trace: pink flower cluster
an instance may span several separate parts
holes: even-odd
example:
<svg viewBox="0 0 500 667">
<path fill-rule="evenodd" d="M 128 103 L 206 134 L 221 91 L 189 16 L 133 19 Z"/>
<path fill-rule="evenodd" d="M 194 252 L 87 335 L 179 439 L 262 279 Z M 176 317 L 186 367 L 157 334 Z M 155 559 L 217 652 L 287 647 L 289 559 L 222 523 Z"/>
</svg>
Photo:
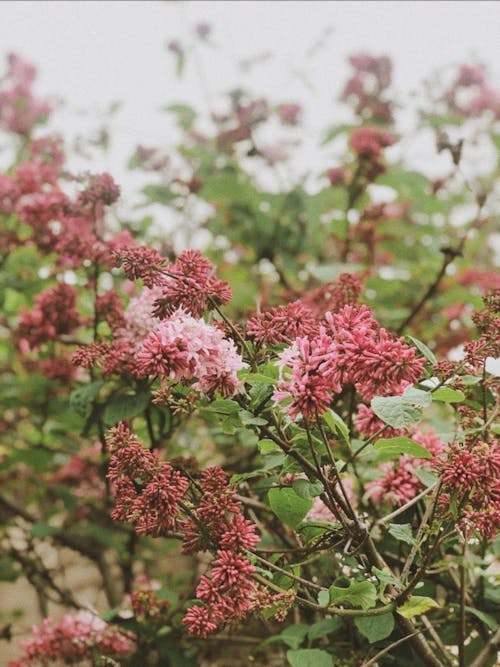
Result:
<svg viewBox="0 0 500 667">
<path fill-rule="evenodd" d="M 321 498 L 320 496 L 316 496 L 313 501 L 313 505 L 304 519 L 307 521 L 314 522 L 319 522 L 334 523 L 338 522 L 338 517 L 330 509 Z M 351 476 L 344 476 L 342 479 L 342 486 L 352 507 L 356 507 L 358 503 L 357 494 L 356 496 L 354 481 Z M 324 474 L 328 477 L 333 476 L 329 468 L 325 467 L 323 470 Z M 337 493 L 342 494 L 342 490 L 338 484 L 335 486 Z"/>
<path fill-rule="evenodd" d="M 500 530 L 500 444 L 496 442 L 473 441 L 465 444 L 454 444 L 449 449 L 447 457 L 444 461 L 437 460 L 434 467 L 441 475 L 445 497 L 442 504 L 444 512 L 448 512 L 450 495 L 454 497 L 457 504 L 464 508 L 462 523 L 465 527 L 470 528 L 489 538 L 493 538 Z"/>
<path fill-rule="evenodd" d="M 16 238 L 17 245 L 35 245 L 44 254 L 57 252 L 56 264 L 63 267 L 78 267 L 93 262 L 111 265 L 111 252 L 132 242 L 129 232 L 106 234 L 103 229 L 104 207 L 116 201 L 120 190 L 109 174 L 91 174 L 84 177 L 85 186 L 73 199 L 66 195 L 60 188 L 58 184 L 65 158 L 61 140 L 57 137 L 45 137 L 31 142 L 28 146 L 28 159 L 16 166 L 11 175 L 0 175 L 0 212 L 16 214 L 21 221 L 31 227 L 31 236 L 27 238 Z"/>
<path fill-rule="evenodd" d="M 401 506 L 410 501 L 425 488 L 415 473 L 421 467 L 430 467 L 439 461 L 439 457 L 445 451 L 446 446 L 433 431 L 423 432 L 416 430 L 408 434 L 413 440 L 427 449 L 432 455 L 432 459 L 418 459 L 407 455 L 401 456 L 396 463 L 389 462 L 380 464 L 377 469 L 382 472 L 382 476 L 370 482 L 365 485 L 366 496 L 378 504 L 383 504 Z M 388 437 L 385 432 L 383 437 Z"/>
<path fill-rule="evenodd" d="M 316 331 L 318 327 L 317 321 L 309 307 L 297 300 L 292 303 L 271 308 L 248 319 L 246 326 L 247 335 L 259 343 L 265 345 L 276 345 L 285 342 L 289 343 L 299 336 L 309 335 Z"/>
<path fill-rule="evenodd" d="M 375 56 L 365 53 L 359 53 L 350 57 L 349 61 L 354 70 L 354 72 L 347 82 L 341 94 L 341 99 L 354 103 L 354 110 L 356 114 L 365 120 L 373 120 L 389 123 L 393 122 L 392 105 L 386 94 L 391 82 L 392 72 L 392 64 L 389 56 Z"/>
<path fill-rule="evenodd" d="M 159 253 L 156 249 L 149 248 L 145 246 L 128 245 L 115 250 L 113 254 L 116 267 L 122 267 L 126 276 L 131 280 L 142 279 L 145 286 L 150 287 L 161 284 L 163 277 L 164 264 L 166 260 Z"/>
<path fill-rule="evenodd" d="M 394 144 L 396 139 L 393 135 L 388 132 L 372 127 L 364 127 L 353 130 L 349 142 L 350 147 L 355 151 L 360 158 L 373 161 L 379 159 L 382 154 L 382 149 L 390 146 Z"/>
<path fill-rule="evenodd" d="M 111 657 L 129 657 L 136 651 L 135 636 L 131 633 L 115 628 L 90 612 L 86 611 L 81 611 L 74 614 L 66 614 L 60 620 L 56 622 L 49 618 L 44 619 L 43 624 L 38 627 L 33 625 L 31 637 L 21 642 L 23 653 L 21 658 L 9 662 L 9 667 L 27 667 L 41 664 L 45 665 L 53 661 L 67 665 L 73 665 L 84 660 L 92 660 L 98 654 Z"/>
<path fill-rule="evenodd" d="M 207 394 L 217 390 L 225 396 L 233 395 L 241 387 L 236 373 L 245 365 L 233 342 L 225 338 L 221 330 L 187 314 L 182 310 L 177 310 L 167 319 L 160 322 L 155 330 L 145 338 L 136 356 L 139 373 L 143 376 L 157 376 L 177 382 L 197 378 L 193 388 Z"/>
<path fill-rule="evenodd" d="M 160 322 L 159 318 L 153 316 L 154 305 L 161 292 L 159 287 L 145 288 L 136 296 L 131 299 L 122 315 L 123 319 L 117 327 L 112 327 L 115 339 L 128 342 L 134 346 L 139 347 L 146 336 L 150 333 L 156 330 Z"/>
<path fill-rule="evenodd" d="M 385 172 L 386 167 L 382 159 L 382 149 L 393 145 L 396 141 L 396 137 L 390 133 L 374 127 L 361 127 L 353 131 L 349 141 L 349 145 L 357 155 L 359 159 L 360 171 L 367 181 L 372 182 L 381 174 Z"/>
<path fill-rule="evenodd" d="M 342 309 L 345 305 L 357 303 L 363 284 L 363 278 L 362 274 L 341 273 L 336 280 L 323 284 L 304 293 L 299 300 L 300 303 L 306 306 L 313 311 L 314 316 L 318 319 L 322 318 L 328 312 L 337 312 Z"/>
<path fill-rule="evenodd" d="M 285 125 L 294 126 L 298 125 L 303 111 L 301 105 L 294 103 L 289 103 L 287 104 L 283 104 L 278 107 L 278 113 L 281 123 Z"/>
<path fill-rule="evenodd" d="M 393 337 L 375 321 L 369 309 L 363 305 L 346 305 L 336 313 L 326 312 L 324 323 L 317 334 L 297 338 L 291 347 L 285 349 L 279 357 L 280 381 L 274 393 L 274 403 L 281 403 L 284 410 L 294 419 L 301 415 L 307 419 L 313 419 L 328 408 L 334 398 L 347 385 L 353 385 L 367 402 L 376 395 L 389 395 L 401 393 L 405 387 L 419 379 L 423 371 L 425 360 L 417 357 L 417 350 L 406 345 L 402 339 Z"/>
<path fill-rule="evenodd" d="M 181 253 L 175 262 L 169 265 L 164 278 L 160 285 L 162 289 L 162 295 L 157 301 L 155 315 L 162 318 L 181 308 L 196 317 L 211 309 L 213 304 L 218 306 L 227 303 L 232 297 L 231 289 L 228 283 L 218 278 L 215 274 L 215 266 L 198 251 L 188 250 Z"/>
<path fill-rule="evenodd" d="M 114 520 L 134 523 L 137 533 L 158 536 L 176 529 L 180 503 L 189 486 L 189 480 L 167 462 L 161 462 L 156 454 L 144 448 L 138 438 L 132 433 L 127 425 L 123 422 L 109 431 L 108 439 L 110 450 L 112 455 L 107 476 L 113 487 L 116 501 L 112 516 Z"/>
<path fill-rule="evenodd" d="M 273 399 L 276 404 L 281 404 L 284 411 L 294 420 L 301 415 L 304 419 L 314 419 L 317 415 L 326 411 L 333 400 L 333 394 L 341 391 L 341 370 L 335 363 L 335 344 L 332 338 L 326 334 L 325 327 L 321 327 L 319 333 L 313 337 L 299 337 L 279 355 L 280 381 L 273 394 Z"/>
<path fill-rule="evenodd" d="M 69 333 L 81 324 L 81 319 L 75 308 L 76 304 L 77 293 L 74 288 L 64 283 L 60 283 L 55 287 L 46 289 L 35 298 L 35 306 L 30 310 L 25 310 L 21 313 L 18 333 L 20 346 L 25 352 L 49 340 L 55 340 L 58 336 Z"/>
<path fill-rule="evenodd" d="M 36 68 L 14 53 L 7 55 L 8 67 L 6 75 L 3 79 L 0 89 L 0 127 L 7 131 L 22 135 L 28 135 L 35 125 L 43 120 L 51 112 L 51 107 L 47 101 L 35 97 L 32 90 L 32 86 L 36 76 Z"/>
<path fill-rule="evenodd" d="M 458 69 L 455 79 L 443 96 L 443 100 L 447 103 L 449 110 L 464 116 L 476 116 L 488 110 L 494 117 L 497 121 L 500 117 L 500 92 L 492 88 L 487 79 L 486 72 L 482 65 L 462 64 Z"/>
<path fill-rule="evenodd" d="M 256 601 L 256 586 L 251 577 L 255 569 L 243 552 L 254 548 L 259 540 L 255 525 L 243 517 L 241 503 L 235 499 L 235 491 L 228 483 L 226 473 L 220 468 L 216 467 L 203 471 L 200 482 L 201 494 L 196 510 L 180 525 L 185 534 L 183 548 L 185 553 L 208 549 L 217 551 L 212 563 L 211 576 L 202 575 L 195 595 L 204 605 L 193 606 L 188 610 L 183 619 L 191 633 L 204 637 L 219 630 L 232 621 L 241 619 L 254 608 Z"/>
</svg>

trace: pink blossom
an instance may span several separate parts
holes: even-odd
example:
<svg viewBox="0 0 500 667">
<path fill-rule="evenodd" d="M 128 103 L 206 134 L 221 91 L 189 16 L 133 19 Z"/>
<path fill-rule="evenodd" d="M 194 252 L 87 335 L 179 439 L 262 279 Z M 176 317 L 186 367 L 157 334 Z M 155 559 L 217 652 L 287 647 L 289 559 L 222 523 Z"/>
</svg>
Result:
<svg viewBox="0 0 500 667">
<path fill-rule="evenodd" d="M 396 142 L 396 138 L 388 132 L 372 127 L 362 127 L 353 131 L 349 140 L 349 144 L 354 151 L 361 157 L 369 160 L 379 158 L 381 154 L 382 148 L 390 146 Z"/>
<path fill-rule="evenodd" d="M 294 103 L 289 103 L 287 104 L 283 104 L 278 107 L 278 112 L 280 120 L 284 125 L 288 125 L 293 126 L 297 125 L 300 121 L 300 117 L 302 113 L 302 109 L 301 105 Z"/>
<path fill-rule="evenodd" d="M 298 301 L 288 304 L 271 308 L 248 319 L 246 326 L 248 336 L 265 345 L 274 345 L 293 341 L 296 337 L 312 334 L 317 328 L 317 322 L 309 307 Z"/>
<path fill-rule="evenodd" d="M 155 375 L 168 378 L 175 382 L 196 378 L 198 380 L 192 387 L 204 393 L 209 393 L 216 389 L 229 396 L 239 390 L 240 385 L 236 373 L 245 366 L 234 343 L 226 338 L 220 329 L 207 324 L 203 320 L 192 317 L 180 309 L 165 320 L 161 321 L 157 328 L 145 338 L 137 355 L 137 362 L 143 375 Z"/>
<path fill-rule="evenodd" d="M 107 476 L 115 490 L 115 508 L 112 513 L 112 519 L 133 523 L 137 533 L 158 536 L 176 529 L 180 503 L 189 485 L 189 480 L 167 462 L 161 462 L 156 454 L 144 448 L 138 439 L 125 424 L 121 423 L 109 432 L 109 444 L 112 455 Z"/>
<path fill-rule="evenodd" d="M 418 494 L 421 489 L 421 483 L 414 473 L 415 469 L 414 460 L 412 457 L 402 456 L 396 465 L 391 462 L 383 463 L 378 466 L 379 471 L 384 475 L 366 484 L 365 488 L 368 497 L 378 504 L 385 503 L 391 505 L 403 505 L 411 500 Z"/>
<path fill-rule="evenodd" d="M 35 306 L 30 310 L 21 311 L 18 333 L 19 338 L 28 342 L 31 348 L 37 347 L 44 342 L 55 339 L 60 335 L 67 334 L 74 330 L 81 322 L 80 317 L 75 308 L 77 293 L 73 287 L 60 282 L 56 287 L 46 289 L 35 298 Z"/>
<path fill-rule="evenodd" d="M 36 70 L 31 64 L 24 61 L 16 54 L 10 53 L 8 57 L 8 70 L 0 88 L 0 127 L 8 131 L 23 135 L 29 134 L 35 125 L 44 120 L 52 109 L 48 102 L 34 96 L 32 89 L 32 85 L 36 75 Z"/>
<path fill-rule="evenodd" d="M 139 295 L 131 299 L 126 308 L 123 314 L 123 321 L 120 327 L 118 327 L 114 333 L 115 338 L 121 340 L 125 340 L 138 347 L 149 333 L 155 331 L 160 323 L 159 319 L 153 316 L 154 303 L 161 293 L 161 288 L 157 286 L 150 288 L 145 287 Z"/>
<path fill-rule="evenodd" d="M 348 180 L 348 174 L 347 170 L 343 167 L 335 167 L 327 170 L 326 175 L 329 181 L 331 186 L 345 185 Z"/>
<path fill-rule="evenodd" d="M 465 64 L 460 65 L 456 81 L 456 85 L 465 87 L 477 85 L 482 87 L 486 82 L 485 71 L 483 65 L 474 65 L 465 63 Z"/>
<path fill-rule="evenodd" d="M 68 665 L 72 665 L 83 660 L 91 660 L 96 652 L 109 656 L 121 657 L 128 657 L 136 651 L 135 636 L 130 632 L 115 628 L 90 612 L 86 611 L 80 611 L 74 614 L 66 614 L 57 622 L 49 618 L 44 619 L 42 626 L 32 626 L 32 636 L 21 642 L 23 653 L 21 659 L 9 662 L 9 667 L 28 667 L 55 661 Z"/>
<path fill-rule="evenodd" d="M 78 194 L 77 204 L 83 206 L 101 204 L 110 205 L 118 200 L 120 193 L 120 189 L 115 183 L 111 175 L 107 172 L 100 174 L 89 174 L 87 187 Z"/>
<path fill-rule="evenodd" d="M 438 464 L 439 456 L 445 451 L 446 446 L 433 430 L 421 431 L 416 429 L 410 434 L 414 441 L 426 448 L 432 455 L 432 459 L 418 459 L 407 455 L 401 456 L 397 462 L 383 463 L 378 466 L 378 470 L 383 473 L 382 476 L 365 485 L 366 495 L 378 504 L 403 505 L 411 500 L 424 489 L 423 485 L 416 474 L 416 470 L 421 467 L 430 467 Z"/>
<path fill-rule="evenodd" d="M 322 328 L 316 338 L 298 337 L 290 347 L 285 349 L 279 356 L 280 380 L 273 394 L 273 399 L 276 404 L 281 404 L 282 408 L 293 420 L 300 415 L 307 419 L 314 419 L 328 408 L 333 398 L 333 394 L 341 392 L 340 374 L 335 361 L 335 344 Z"/>
<path fill-rule="evenodd" d="M 183 252 L 178 256 L 177 261 L 169 265 L 165 273 L 165 278 L 161 283 L 162 295 L 157 301 L 155 315 L 161 318 L 169 315 L 180 307 L 192 315 L 199 316 L 211 307 L 211 303 L 221 305 L 226 303 L 232 298 L 231 290 L 228 283 L 216 277 L 214 265 L 197 251 L 188 250 Z"/>
<path fill-rule="evenodd" d="M 145 246 L 126 246 L 116 249 L 113 253 L 116 267 L 123 267 L 125 274 L 129 279 L 134 280 L 141 278 L 147 287 L 151 287 L 161 284 L 163 280 L 163 274 L 165 259 L 161 256 L 157 250 L 149 248 Z"/>
<path fill-rule="evenodd" d="M 326 312 L 339 312 L 345 305 L 356 303 L 360 295 L 363 284 L 363 276 L 359 274 L 343 273 L 335 280 L 308 291 L 303 294 L 299 300 L 300 303 L 308 307 L 318 319 L 324 317 Z"/>
</svg>

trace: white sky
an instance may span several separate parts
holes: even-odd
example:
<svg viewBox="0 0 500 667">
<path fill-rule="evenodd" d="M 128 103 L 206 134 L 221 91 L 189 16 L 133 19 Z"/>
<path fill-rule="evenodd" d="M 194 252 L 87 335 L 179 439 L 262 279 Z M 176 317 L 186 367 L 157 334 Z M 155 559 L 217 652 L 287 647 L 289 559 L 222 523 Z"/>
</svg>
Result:
<svg viewBox="0 0 500 667">
<path fill-rule="evenodd" d="M 168 146 L 175 139 L 168 117 L 157 110 L 171 101 L 186 101 L 206 109 L 207 98 L 216 103 L 219 94 L 238 83 L 274 101 L 303 100 L 307 111 L 307 126 L 316 134 L 345 113 L 335 100 L 346 77 L 346 55 L 362 50 L 392 55 L 395 63 L 395 88 L 407 93 L 416 88 L 421 80 L 438 66 L 475 59 L 487 64 L 497 85 L 500 79 L 500 2 L 367 2 L 232 1 L 164 2 L 74 1 L 22 2 L 0 1 L 0 56 L 13 49 L 36 63 L 39 69 L 38 92 L 64 98 L 69 106 L 55 118 L 61 130 L 71 134 L 87 127 L 97 127 L 96 114 L 116 99 L 124 104 L 113 124 L 114 147 L 108 156 L 98 155 L 95 171 L 110 170 L 122 186 L 133 188 L 123 165 L 137 143 Z M 193 41 L 193 26 L 200 21 L 212 23 L 214 48 L 198 44 L 198 66 L 189 56 L 184 79 L 175 77 L 172 57 L 165 49 L 165 42 L 175 37 L 184 43 Z M 245 75 L 234 65 L 240 60 L 268 51 L 274 52 L 274 60 L 264 62 Z M 330 25 L 333 30 L 325 46 L 310 58 L 305 54 Z M 77 108 L 91 110 L 89 118 L 74 113 Z M 303 159 L 312 162 L 315 154 L 308 152 Z"/>
</svg>

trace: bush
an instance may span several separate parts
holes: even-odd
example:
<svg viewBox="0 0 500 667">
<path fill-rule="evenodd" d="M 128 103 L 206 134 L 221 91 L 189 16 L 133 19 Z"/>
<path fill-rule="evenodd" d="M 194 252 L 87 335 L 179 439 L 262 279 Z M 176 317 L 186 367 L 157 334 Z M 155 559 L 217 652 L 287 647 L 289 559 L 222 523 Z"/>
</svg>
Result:
<svg viewBox="0 0 500 667">
<path fill-rule="evenodd" d="M 240 90 L 227 96 L 227 113 L 212 116 L 212 134 L 197 130 L 198 112 L 182 103 L 169 107 L 179 124 L 180 142 L 170 153 L 139 146 L 128 166 L 144 173 L 143 206 L 163 206 L 194 237 L 201 228 L 211 240 L 205 251 L 181 248 L 151 231 L 151 216 L 120 222 L 112 213 L 121 191 L 109 173 L 74 176 L 66 172 L 64 142 L 40 129 L 51 108 L 34 94 L 34 68 L 12 55 L 0 91 L 0 125 L 17 155 L 0 179 L 2 312 L 0 347 L 2 405 L 1 578 L 10 582 L 24 576 L 36 590 L 45 616 L 51 601 L 60 609 L 23 641 L 21 657 L 10 664 L 172 665 L 219 664 L 336 665 L 494 665 L 498 636 L 499 588 L 493 562 L 499 551 L 500 504 L 498 422 L 499 278 L 495 268 L 494 228 L 498 220 L 498 161 L 489 173 L 464 178 L 469 136 L 499 148 L 500 103 L 479 66 L 462 65 L 451 83 L 431 91 L 418 117 L 418 132 L 435 132 L 438 151 L 448 158 L 447 175 L 434 181 L 393 153 L 404 140 L 395 124 L 389 58 L 360 54 L 350 58 L 352 73 L 340 97 L 352 110 L 352 122 L 330 127 L 323 140 L 339 157 L 329 170 L 275 186 L 272 179 L 289 160 L 283 145 L 263 146 L 259 138 L 266 124 L 281 123 L 279 132 L 300 134 L 302 108 L 294 103 L 272 104 Z M 101 578 L 107 608 L 91 609 L 53 565 L 53 553 L 69 549 L 92 563 Z M 187 566 L 167 572 L 166 557 L 185 554 Z M 199 210 L 209 212 L 194 226 Z M 9 637 L 11 618 L 2 633 Z"/>
</svg>

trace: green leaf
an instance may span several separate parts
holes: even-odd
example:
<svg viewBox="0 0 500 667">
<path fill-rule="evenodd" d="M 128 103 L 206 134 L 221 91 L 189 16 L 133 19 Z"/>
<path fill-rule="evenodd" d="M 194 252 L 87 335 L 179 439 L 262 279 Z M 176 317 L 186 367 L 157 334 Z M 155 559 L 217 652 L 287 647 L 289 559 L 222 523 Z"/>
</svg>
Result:
<svg viewBox="0 0 500 667">
<path fill-rule="evenodd" d="M 22 574 L 22 570 L 14 561 L 10 559 L 6 559 L 2 558 L 0 561 L 0 581 L 4 581 L 13 582 L 17 580 Z"/>
<path fill-rule="evenodd" d="M 234 401 L 227 399 L 217 399 L 211 403 L 207 406 L 202 409 L 207 412 L 213 412 L 218 414 L 233 415 L 239 413 L 240 409 L 239 404 Z"/>
<path fill-rule="evenodd" d="M 372 568 L 372 573 L 376 576 L 380 583 L 380 591 L 381 595 L 383 595 L 387 586 L 389 585 L 399 587 L 399 582 L 395 578 L 389 571 L 382 570 L 374 566 Z"/>
<path fill-rule="evenodd" d="M 254 416 L 252 413 L 246 410 L 240 410 L 238 413 L 239 419 L 240 417 L 241 423 L 245 426 L 250 426 L 254 425 L 256 426 L 263 425 L 267 424 L 267 420 L 259 417 Z"/>
<path fill-rule="evenodd" d="M 407 402 L 403 396 L 390 396 L 388 397 L 374 397 L 371 402 L 371 406 L 375 414 L 385 423 L 395 428 L 407 428 L 417 423 L 421 417 L 421 410 L 415 408 L 411 403 Z"/>
<path fill-rule="evenodd" d="M 429 349 L 427 345 L 421 341 L 409 335 L 406 337 L 408 337 L 418 349 L 427 360 L 433 365 L 437 363 L 437 359 L 433 352 Z"/>
<path fill-rule="evenodd" d="M 369 643 L 371 644 L 386 638 L 391 634 L 394 628 L 394 618 L 392 612 L 377 616 L 355 618 L 354 622 L 359 632 L 368 639 Z"/>
<path fill-rule="evenodd" d="M 11 462 L 23 463 L 36 472 L 46 472 L 51 468 L 54 454 L 52 452 L 37 448 L 32 448 L 28 449 L 19 449 L 13 452 L 10 458 Z"/>
<path fill-rule="evenodd" d="M 432 394 L 433 400 L 448 403 L 456 403 L 461 402 L 465 399 L 465 395 L 462 391 L 453 389 L 449 387 L 443 386 L 435 390 Z"/>
<path fill-rule="evenodd" d="M 282 452 L 279 446 L 273 440 L 267 439 L 261 439 L 257 444 L 259 451 L 262 455 L 266 455 L 266 454 Z"/>
<path fill-rule="evenodd" d="M 271 385 L 276 384 L 278 380 L 275 378 L 269 377 L 263 374 L 256 373 L 252 373 L 245 371 L 238 374 L 241 380 L 242 380 L 246 383 L 254 385 L 254 384 Z"/>
<path fill-rule="evenodd" d="M 331 655 L 325 651 L 318 649 L 301 649 L 297 650 L 289 650 L 287 653 L 287 659 L 291 667 L 333 667 L 333 660 Z"/>
<path fill-rule="evenodd" d="M 150 184 L 143 187 L 142 193 L 152 202 L 164 205 L 168 205 L 172 200 L 176 199 L 179 195 L 171 190 L 169 186 L 165 185 L 160 185 Z"/>
<path fill-rule="evenodd" d="M 348 603 L 354 607 L 360 607 L 365 610 L 375 606 L 377 597 L 377 592 L 373 583 L 366 581 L 351 581 L 348 588 L 338 587 L 334 585 L 330 587 L 330 603 L 336 605 Z"/>
<path fill-rule="evenodd" d="M 424 408 L 430 405 L 432 401 L 432 396 L 430 391 L 426 391 L 415 387 L 408 387 L 403 393 L 403 397 L 407 403 L 420 407 Z"/>
<path fill-rule="evenodd" d="M 149 392 L 141 392 L 137 394 L 115 394 L 110 397 L 105 407 L 103 415 L 103 419 L 106 425 L 112 426 L 120 422 L 134 417 L 143 412 L 149 403 L 150 397 Z"/>
<path fill-rule="evenodd" d="M 350 439 L 349 429 L 347 425 L 341 417 L 335 412 L 331 409 L 329 409 L 324 413 L 323 418 L 330 429 L 332 433 L 337 433 L 347 443 L 349 443 Z"/>
<path fill-rule="evenodd" d="M 334 125 L 327 129 L 324 135 L 322 140 L 321 145 L 324 145 L 330 142 L 334 139 L 341 134 L 348 132 L 352 129 L 352 126 L 348 124 L 342 124 L 338 125 Z"/>
<path fill-rule="evenodd" d="M 330 601 L 330 594 L 328 590 L 322 589 L 318 594 L 317 601 L 318 599 L 318 604 L 322 607 L 326 607 L 329 605 Z"/>
<path fill-rule="evenodd" d="M 427 488 L 429 488 L 435 485 L 439 478 L 439 476 L 427 468 L 425 467 L 419 467 L 412 472 Z"/>
<path fill-rule="evenodd" d="M 395 460 L 401 455 L 406 454 L 417 458 L 430 459 L 432 455 L 426 448 L 410 439 L 405 437 L 395 437 L 388 439 L 379 439 L 369 451 L 377 453 L 377 460 L 384 461 Z"/>
<path fill-rule="evenodd" d="M 484 612 L 468 606 L 465 606 L 466 611 L 474 615 L 478 618 L 490 628 L 494 633 L 498 628 L 498 624 L 494 617 Z"/>
<path fill-rule="evenodd" d="M 410 545 L 414 545 L 416 543 L 412 533 L 411 524 L 390 524 L 388 530 L 389 534 L 391 534 L 396 540 L 404 542 Z"/>
<path fill-rule="evenodd" d="M 291 648 L 294 649 L 298 649 L 300 645 L 304 640 L 308 632 L 309 626 L 302 624 L 298 624 L 296 625 L 292 625 L 282 630 L 280 634 L 279 633 L 279 638 Z"/>
<path fill-rule="evenodd" d="M 33 537 L 44 538 L 56 534 L 61 531 L 61 527 L 51 525 L 45 522 L 40 522 L 32 525 L 31 532 Z"/>
<path fill-rule="evenodd" d="M 269 503 L 273 511 L 283 523 L 292 528 L 296 528 L 300 524 L 311 508 L 313 503 L 311 499 L 302 498 L 296 494 L 294 490 L 290 488 L 271 488 L 268 493 Z"/>
<path fill-rule="evenodd" d="M 174 103 L 164 108 L 164 110 L 173 114 L 177 117 L 177 121 L 180 127 L 186 130 L 188 130 L 192 127 L 193 123 L 196 118 L 197 114 L 191 106 L 181 103 Z"/>
<path fill-rule="evenodd" d="M 310 626 L 307 635 L 310 641 L 312 642 L 320 638 L 337 631 L 341 628 L 343 624 L 341 618 L 337 616 L 322 620 Z"/>
<path fill-rule="evenodd" d="M 308 480 L 300 478 L 293 482 L 293 490 L 302 498 L 309 499 L 320 495 L 324 490 L 324 485 L 320 482 L 311 482 Z"/>
<path fill-rule="evenodd" d="M 92 409 L 92 403 L 97 397 L 104 383 L 103 381 L 96 381 L 75 389 L 70 395 L 69 400 L 69 404 L 71 408 L 75 413 L 84 418 L 88 418 Z"/>
<path fill-rule="evenodd" d="M 410 619 L 416 616 L 420 615 L 433 608 L 438 608 L 439 606 L 436 601 L 431 598 L 422 596 L 413 596 L 401 606 L 397 608 L 397 612 L 405 618 Z"/>
</svg>

